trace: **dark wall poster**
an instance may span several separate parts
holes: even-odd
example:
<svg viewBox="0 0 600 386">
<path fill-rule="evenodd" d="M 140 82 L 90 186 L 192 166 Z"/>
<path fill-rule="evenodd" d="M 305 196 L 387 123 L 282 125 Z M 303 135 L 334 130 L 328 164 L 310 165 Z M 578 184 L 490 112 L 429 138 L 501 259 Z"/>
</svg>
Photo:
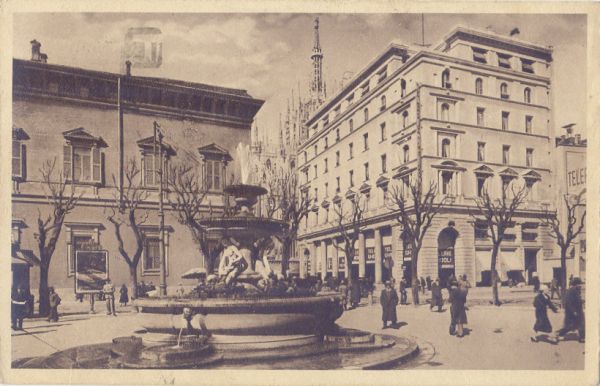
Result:
<svg viewBox="0 0 600 386">
<path fill-rule="evenodd" d="M 90 293 L 101 292 L 105 280 L 108 279 L 108 251 L 104 250 L 97 250 L 95 251 L 76 251 L 75 262 L 76 266 L 75 277 L 75 293 Z"/>
</svg>

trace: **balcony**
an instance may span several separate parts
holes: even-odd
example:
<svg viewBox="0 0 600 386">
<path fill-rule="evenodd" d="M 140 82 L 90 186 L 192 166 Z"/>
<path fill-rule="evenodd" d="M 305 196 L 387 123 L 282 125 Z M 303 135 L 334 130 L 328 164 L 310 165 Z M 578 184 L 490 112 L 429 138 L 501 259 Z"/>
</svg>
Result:
<svg viewBox="0 0 600 386">
<path fill-rule="evenodd" d="M 509 98 L 509 94 L 503 93 L 501 93 L 501 99 L 503 99 L 508 100 Z"/>
</svg>

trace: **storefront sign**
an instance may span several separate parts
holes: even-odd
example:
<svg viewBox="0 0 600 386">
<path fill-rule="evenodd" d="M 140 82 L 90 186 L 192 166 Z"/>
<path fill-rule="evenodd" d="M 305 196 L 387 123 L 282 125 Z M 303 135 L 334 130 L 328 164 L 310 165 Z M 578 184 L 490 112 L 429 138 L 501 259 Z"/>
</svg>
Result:
<svg viewBox="0 0 600 386">
<path fill-rule="evenodd" d="M 338 259 L 338 266 L 340 270 L 344 270 L 346 266 L 346 260 L 345 256 L 339 256 Z"/>
<path fill-rule="evenodd" d="M 445 268 L 449 268 L 453 269 L 455 265 L 454 252 L 453 248 L 447 248 L 449 249 L 441 250 L 439 252 L 439 264 L 440 268 L 444 269 Z"/>
<path fill-rule="evenodd" d="M 101 292 L 104 284 L 108 277 L 108 251 L 104 250 L 77 250 L 75 256 L 75 293 L 92 293 Z"/>
<path fill-rule="evenodd" d="M 375 259 L 375 254 L 374 247 L 368 247 L 367 250 L 367 261 L 374 261 Z"/>
<path fill-rule="evenodd" d="M 565 174 L 566 172 L 567 194 L 578 194 L 585 188 L 586 180 L 586 164 L 585 153 L 575 152 L 569 152 L 566 153 L 566 167 Z"/>
</svg>

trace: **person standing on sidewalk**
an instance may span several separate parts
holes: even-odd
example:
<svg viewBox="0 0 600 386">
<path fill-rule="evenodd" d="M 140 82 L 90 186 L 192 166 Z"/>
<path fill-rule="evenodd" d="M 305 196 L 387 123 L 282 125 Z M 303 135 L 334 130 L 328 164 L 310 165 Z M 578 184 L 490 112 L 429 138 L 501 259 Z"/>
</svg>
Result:
<svg viewBox="0 0 600 386">
<path fill-rule="evenodd" d="M 572 285 L 567 291 L 565 297 L 565 310 L 564 325 L 558 332 L 557 340 L 560 338 L 564 338 L 567 333 L 574 330 L 578 330 L 579 342 L 583 343 L 585 340 L 585 319 L 583 309 L 583 301 L 581 295 L 581 288 L 582 282 L 580 278 L 576 277 L 571 280 Z"/>
<path fill-rule="evenodd" d="M 550 284 L 550 290 L 551 292 L 550 299 L 554 299 L 554 294 L 556 293 L 559 300 L 560 298 L 560 292 L 558 286 L 558 280 L 555 278 L 553 278 Z"/>
<path fill-rule="evenodd" d="M 467 324 L 467 317 L 465 307 L 466 296 L 464 292 L 460 290 L 456 281 L 452 281 L 450 285 L 450 290 L 449 301 L 451 305 L 450 309 L 451 321 L 449 332 L 452 335 L 456 334 L 459 338 L 464 336 L 464 324 Z"/>
<path fill-rule="evenodd" d="M 442 289 L 440 285 L 439 279 L 438 277 L 431 285 L 431 295 L 430 310 L 434 309 L 433 308 L 433 307 L 437 307 L 437 312 L 441 312 L 443 304 Z"/>
<path fill-rule="evenodd" d="M 383 329 L 388 328 L 387 322 L 391 320 L 391 327 L 395 327 L 397 324 L 397 319 L 396 308 L 398 304 L 398 296 L 395 289 L 391 285 L 391 281 L 386 281 L 385 286 L 381 293 L 380 297 L 380 301 L 382 308 L 382 313 Z"/>
<path fill-rule="evenodd" d="M 107 315 L 112 315 L 116 316 L 115 303 L 114 295 L 115 293 L 115 289 L 113 285 L 112 284 L 110 279 L 107 279 L 104 286 L 103 287 L 103 292 L 106 302 L 107 311 Z"/>
<path fill-rule="evenodd" d="M 535 308 L 535 316 L 536 320 L 533 327 L 534 335 L 530 337 L 532 342 L 538 342 L 538 332 L 543 332 L 548 333 L 552 332 L 552 327 L 547 314 L 547 309 L 550 308 L 555 314 L 557 311 L 557 309 L 552 302 L 549 297 L 547 293 L 547 286 L 542 286 L 538 291 L 538 293 L 534 299 L 533 304 Z M 556 337 L 552 343 L 557 343 Z"/>
<path fill-rule="evenodd" d="M 420 283 L 421 289 L 423 294 L 425 294 L 426 288 L 427 288 L 426 286 L 426 282 L 424 278 L 422 277 L 420 277 Z"/>
<path fill-rule="evenodd" d="M 26 315 L 26 309 L 27 305 L 28 297 L 23 288 L 19 286 L 13 293 L 11 297 L 11 324 L 13 330 L 23 330 L 23 320 Z"/>
<path fill-rule="evenodd" d="M 123 283 L 120 289 L 120 298 L 119 302 L 121 306 L 126 306 L 129 300 L 128 291 L 128 289 L 126 285 L 124 284 Z"/>
<path fill-rule="evenodd" d="M 400 304 L 405 305 L 407 304 L 407 293 L 406 289 L 407 285 L 407 281 L 406 280 L 404 276 L 399 283 L 400 295 Z"/>
<path fill-rule="evenodd" d="M 540 281 L 537 275 L 538 274 L 534 272 L 532 275 L 532 279 L 531 282 L 533 286 L 533 290 L 535 294 L 536 293 L 539 292 L 540 286 Z"/>
<path fill-rule="evenodd" d="M 58 306 L 59 306 L 61 302 L 61 298 L 60 297 L 55 291 L 53 287 L 49 287 L 49 295 L 50 311 L 50 315 L 47 321 L 58 322 L 59 317 L 58 314 Z"/>
</svg>

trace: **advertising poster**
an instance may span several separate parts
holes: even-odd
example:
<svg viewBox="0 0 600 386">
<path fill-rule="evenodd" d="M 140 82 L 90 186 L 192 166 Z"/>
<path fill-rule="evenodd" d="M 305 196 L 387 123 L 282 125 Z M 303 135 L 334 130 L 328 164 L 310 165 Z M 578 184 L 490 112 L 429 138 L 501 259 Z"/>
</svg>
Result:
<svg viewBox="0 0 600 386">
<path fill-rule="evenodd" d="M 108 251 L 104 250 L 96 250 L 94 251 L 77 251 L 75 258 L 76 271 L 75 274 L 75 293 L 90 293 L 101 292 L 105 281 L 108 277 Z"/>
</svg>

